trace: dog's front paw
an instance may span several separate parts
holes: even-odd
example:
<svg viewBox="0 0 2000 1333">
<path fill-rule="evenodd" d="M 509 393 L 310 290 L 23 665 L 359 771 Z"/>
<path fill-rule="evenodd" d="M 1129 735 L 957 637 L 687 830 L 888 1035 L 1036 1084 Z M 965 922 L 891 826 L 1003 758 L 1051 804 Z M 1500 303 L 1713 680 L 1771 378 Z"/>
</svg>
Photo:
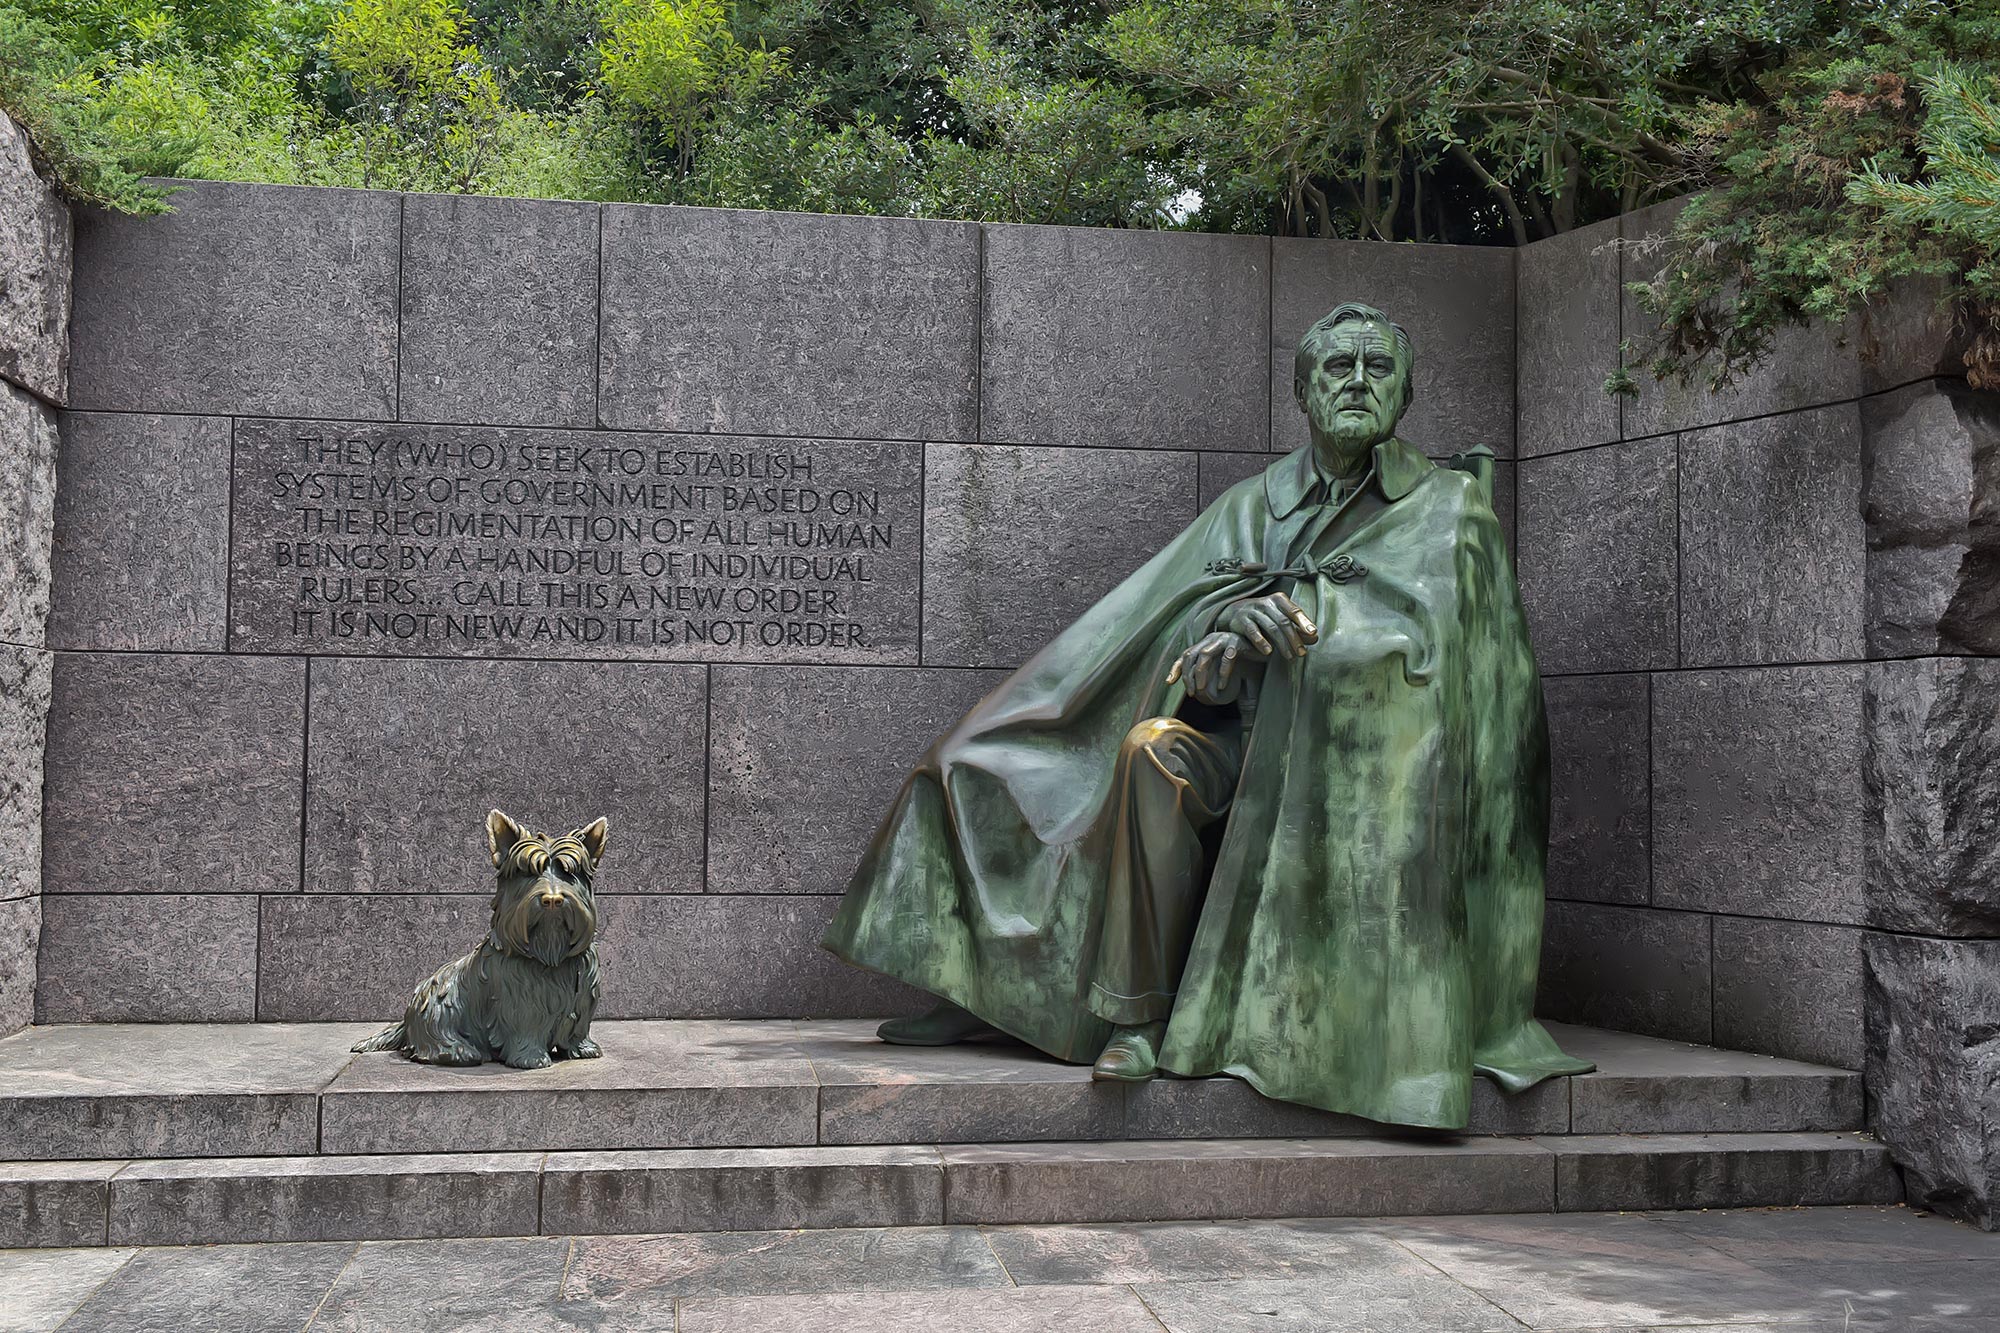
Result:
<svg viewBox="0 0 2000 1333">
<path fill-rule="evenodd" d="M 550 1067 L 553 1062 L 551 1055 L 545 1051 L 511 1052 L 503 1056 L 503 1062 L 510 1067 L 518 1069 L 540 1069 Z"/>
<path fill-rule="evenodd" d="M 601 1048 L 592 1040 L 584 1039 L 562 1049 L 562 1057 L 570 1059 L 590 1059 L 599 1058 L 602 1054 Z"/>
</svg>

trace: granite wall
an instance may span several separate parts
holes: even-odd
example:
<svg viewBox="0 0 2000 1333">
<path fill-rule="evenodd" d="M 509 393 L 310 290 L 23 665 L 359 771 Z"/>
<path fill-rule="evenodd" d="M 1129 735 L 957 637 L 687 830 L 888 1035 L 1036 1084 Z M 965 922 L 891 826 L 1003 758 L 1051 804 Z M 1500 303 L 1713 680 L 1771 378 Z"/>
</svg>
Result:
<svg viewBox="0 0 2000 1333">
<path fill-rule="evenodd" d="M 50 553 L 58 411 L 66 398 L 72 230 L 68 210 L 35 172 L 24 132 L 0 113 L 0 1036 L 27 1024 L 33 1018 L 37 941 L 40 932 L 44 731 L 49 704 L 52 660 L 45 631 L 51 588 Z"/>
<path fill-rule="evenodd" d="M 1795 329 L 1780 338 L 1767 369 L 1720 395 L 1645 382 L 1637 399 L 1610 399 L 1600 389 L 1627 338 L 1642 346 L 1649 327 L 1621 283 L 1650 278 L 1671 204 L 1523 249 L 1519 255 L 1518 540 L 1521 579 L 1545 675 L 1558 768 L 1543 1011 L 1557 1017 L 1867 1070 L 1872 1120 L 1910 1173 L 1911 1195 L 1991 1223 L 2000 1167 L 2000 579 L 2000 396 L 1967 390 L 1949 320 L 1917 289 L 1842 328 Z"/>
<path fill-rule="evenodd" d="M 1480 441 L 1513 458 L 1515 261 L 1512 252 L 200 184 L 162 218 L 79 217 L 72 401 L 63 422 L 56 532 L 39 1020 L 297 1020 L 391 1016 L 417 977 L 479 937 L 490 887 L 480 827 L 489 804 L 536 824 L 612 820 L 600 884 L 607 1015 L 786 1015 L 890 1012 L 916 997 L 838 964 L 815 945 L 848 872 L 909 763 L 991 684 L 1189 521 L 1200 506 L 1301 439 L 1289 395 L 1293 339 L 1339 299 L 1371 299 L 1407 320 L 1422 358 L 1408 435 L 1444 455 Z M 1511 519 L 1511 460 L 1499 488 Z"/>
</svg>

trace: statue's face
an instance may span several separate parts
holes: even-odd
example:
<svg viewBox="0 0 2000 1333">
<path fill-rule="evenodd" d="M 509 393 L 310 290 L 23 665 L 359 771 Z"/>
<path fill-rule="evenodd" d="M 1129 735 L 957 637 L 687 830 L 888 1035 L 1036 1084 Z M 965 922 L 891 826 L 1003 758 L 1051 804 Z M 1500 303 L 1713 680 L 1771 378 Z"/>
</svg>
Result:
<svg viewBox="0 0 2000 1333">
<path fill-rule="evenodd" d="M 1344 443 L 1372 445 L 1390 438 L 1407 399 L 1407 367 L 1397 352 L 1391 331 L 1380 323 L 1343 323 L 1320 340 L 1320 348 L 1303 383 L 1297 386 L 1300 404 L 1316 430 Z"/>
</svg>

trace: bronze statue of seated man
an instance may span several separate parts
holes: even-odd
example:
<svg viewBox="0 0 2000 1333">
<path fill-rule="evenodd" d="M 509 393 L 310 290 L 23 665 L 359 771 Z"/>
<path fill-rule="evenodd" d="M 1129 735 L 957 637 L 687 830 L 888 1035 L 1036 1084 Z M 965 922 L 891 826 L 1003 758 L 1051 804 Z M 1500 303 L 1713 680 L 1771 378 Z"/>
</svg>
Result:
<svg viewBox="0 0 2000 1333">
<path fill-rule="evenodd" d="M 1178 536 L 979 703 L 912 771 L 853 879 L 824 943 L 842 958 L 938 995 L 932 1012 L 882 1024 L 884 1041 L 938 1045 L 996 1029 L 1112 1080 L 1233 1073 L 1270 1096 L 1390 1123 L 1463 1128 L 1476 1071 L 1513 1090 L 1591 1066 L 1564 1055 L 1532 1016 L 1542 922 L 1549 777 L 1542 695 L 1506 544 L 1491 504 L 1491 453 L 1474 449 L 1442 467 L 1394 432 L 1411 399 L 1414 356 L 1407 334 L 1378 309 L 1349 303 L 1323 317 L 1299 342 L 1293 387 L 1312 441 L 1224 494 Z"/>
</svg>

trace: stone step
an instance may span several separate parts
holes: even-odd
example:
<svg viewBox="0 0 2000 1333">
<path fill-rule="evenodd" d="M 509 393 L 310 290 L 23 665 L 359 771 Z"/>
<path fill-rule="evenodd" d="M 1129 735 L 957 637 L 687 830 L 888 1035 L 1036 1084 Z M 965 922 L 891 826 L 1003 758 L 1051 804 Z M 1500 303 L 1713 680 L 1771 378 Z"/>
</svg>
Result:
<svg viewBox="0 0 2000 1333">
<path fill-rule="evenodd" d="M 636 1234 L 809 1228 L 1451 1214 L 1884 1203 L 1900 1200 L 1900 1183 L 1883 1147 L 1859 1135 L 1797 1133 L 1640 1136 L 1569 1135 L 1426 1142 L 1376 1138 L 1181 1140 L 940 1146 L 831 1146 L 579 1152 L 310 1156 L 0 1164 L 0 1247 L 193 1244 L 514 1235 Z"/>
<path fill-rule="evenodd" d="M 436 1069 L 386 1054 L 352 1055 L 347 1048 L 376 1025 L 82 1025 L 33 1028 L 0 1041 L 0 1158 L 31 1160 L 643 1150 L 699 1148 L 1293 1137 L 1363 1137 L 1385 1133 L 1377 1124 L 1264 1099 L 1236 1079 L 1160 1080 L 1136 1086 L 1093 1082 L 1086 1067 L 1063 1065 L 1013 1043 L 926 1049 L 886 1046 L 873 1038 L 873 1020 L 791 1022 L 671 1020 L 598 1024 L 604 1058 L 536 1071 Z M 1514 1098 L 1476 1080 L 1471 1135 L 1762 1133 L 1851 1130 L 1862 1125 L 1861 1076 L 1852 1072 L 1611 1032 L 1550 1025 L 1567 1048 L 1599 1064 L 1597 1074 L 1551 1081 Z"/>
</svg>

